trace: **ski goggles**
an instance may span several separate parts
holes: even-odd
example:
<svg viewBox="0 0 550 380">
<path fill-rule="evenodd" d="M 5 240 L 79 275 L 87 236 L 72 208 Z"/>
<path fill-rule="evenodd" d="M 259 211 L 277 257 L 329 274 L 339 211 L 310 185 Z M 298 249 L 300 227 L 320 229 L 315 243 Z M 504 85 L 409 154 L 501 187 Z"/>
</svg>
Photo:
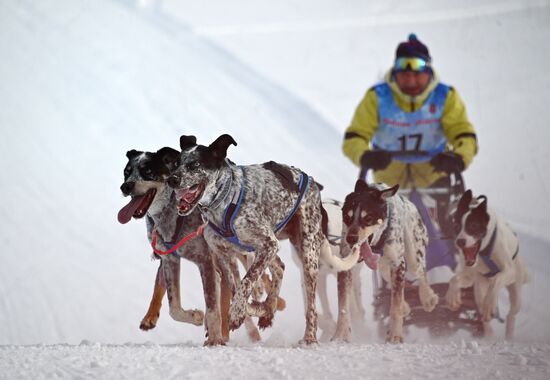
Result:
<svg viewBox="0 0 550 380">
<path fill-rule="evenodd" d="M 394 69 L 396 71 L 404 71 L 411 70 L 417 72 L 422 72 L 430 69 L 431 67 L 428 61 L 421 58 L 415 57 L 402 57 L 395 60 Z"/>
</svg>

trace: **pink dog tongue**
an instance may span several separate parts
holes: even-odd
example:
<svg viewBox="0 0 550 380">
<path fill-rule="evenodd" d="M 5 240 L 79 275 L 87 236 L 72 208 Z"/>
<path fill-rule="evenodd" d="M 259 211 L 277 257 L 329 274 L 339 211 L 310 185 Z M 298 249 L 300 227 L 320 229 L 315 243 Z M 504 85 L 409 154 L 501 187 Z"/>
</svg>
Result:
<svg viewBox="0 0 550 380">
<path fill-rule="evenodd" d="M 118 219 L 119 223 L 124 224 L 130 221 L 132 217 L 141 204 L 143 199 L 146 196 L 144 195 L 140 196 L 136 196 L 132 198 L 128 204 L 121 209 L 118 213 Z"/>
<path fill-rule="evenodd" d="M 360 250 L 361 257 L 362 257 L 368 267 L 373 270 L 377 270 L 378 268 L 378 260 L 379 262 L 380 255 L 373 253 L 371 248 L 369 244 L 366 242 L 361 245 Z"/>
</svg>

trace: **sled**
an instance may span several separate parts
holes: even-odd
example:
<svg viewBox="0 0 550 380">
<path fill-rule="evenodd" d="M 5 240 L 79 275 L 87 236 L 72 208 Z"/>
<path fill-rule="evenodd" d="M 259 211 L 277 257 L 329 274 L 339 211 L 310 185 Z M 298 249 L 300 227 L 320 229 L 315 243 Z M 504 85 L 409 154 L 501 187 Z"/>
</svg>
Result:
<svg viewBox="0 0 550 380">
<path fill-rule="evenodd" d="M 439 298 L 439 302 L 435 309 L 431 312 L 424 311 L 420 303 L 418 293 L 418 286 L 412 281 L 407 280 L 405 288 L 405 298 L 411 309 L 410 314 L 404 318 L 404 327 L 413 326 L 420 328 L 426 328 L 431 336 L 436 337 L 449 336 L 460 330 L 466 330 L 474 336 L 482 335 L 482 324 L 480 320 L 474 298 L 473 287 L 461 289 L 462 306 L 455 312 L 447 308 L 445 302 L 445 297 L 448 287 L 448 282 L 457 270 L 456 249 L 450 231 L 446 233 L 440 220 L 446 214 L 446 210 L 439 210 L 437 199 L 447 198 L 447 206 L 460 198 L 465 190 L 463 179 L 460 173 L 452 173 L 448 186 L 434 187 L 418 189 L 401 189 L 397 192 L 410 200 L 417 206 L 428 232 L 429 241 L 426 251 L 426 268 L 430 285 Z M 378 325 L 378 331 L 381 337 L 385 336 L 385 331 L 389 318 L 391 292 L 389 287 L 377 270 L 372 272 L 373 284 L 373 306 L 374 318 Z M 363 169 L 360 174 L 360 178 L 366 180 L 367 170 Z M 391 154 L 395 157 L 401 157 L 406 154 L 400 152 Z M 413 152 L 415 156 L 422 155 L 422 152 Z"/>
</svg>

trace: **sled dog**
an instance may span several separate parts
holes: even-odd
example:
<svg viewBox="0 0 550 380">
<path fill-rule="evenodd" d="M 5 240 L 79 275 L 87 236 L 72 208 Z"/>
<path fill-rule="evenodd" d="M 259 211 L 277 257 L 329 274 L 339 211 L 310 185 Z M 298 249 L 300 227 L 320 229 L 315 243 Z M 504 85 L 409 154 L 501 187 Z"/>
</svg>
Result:
<svg viewBox="0 0 550 380">
<path fill-rule="evenodd" d="M 204 318 L 207 337 L 204 345 L 219 345 L 228 340 L 227 315 L 231 294 L 222 290 L 230 289 L 230 285 L 223 287 L 220 295 L 220 280 L 210 253 L 203 237 L 199 235 L 190 239 L 173 253 L 164 255 L 155 254 L 156 258 L 161 258 L 155 281 L 153 296 L 148 310 L 140 325 L 141 330 L 149 330 L 155 327 L 158 320 L 163 296 L 167 293 L 169 304 L 169 314 L 175 320 L 202 326 Z M 118 218 L 119 222 L 125 224 L 133 218 L 138 219 L 145 217 L 149 242 L 156 235 L 156 246 L 159 251 L 166 252 L 171 245 L 195 233 L 203 223 L 200 214 L 196 212 L 184 217 L 177 214 L 176 201 L 172 189 L 164 184 L 179 160 L 180 151 L 165 147 L 156 152 L 144 152 L 133 150 L 127 152 L 128 162 L 124 170 L 124 182 L 120 187 L 123 195 L 131 198 L 130 202 L 119 211 Z M 195 262 L 200 272 L 206 308 L 206 317 L 201 310 L 182 310 L 180 295 L 180 257 Z M 247 329 L 252 340 L 259 340 L 259 333 L 250 320 Z M 223 305 L 227 305 L 225 312 L 220 315 L 220 297 Z"/>
<path fill-rule="evenodd" d="M 487 198 L 482 195 L 473 200 L 472 190 L 468 190 L 462 196 L 451 218 L 455 234 L 455 245 L 461 253 L 461 258 L 464 263 L 463 270 L 456 274 L 450 281 L 446 299 L 448 307 L 452 310 L 457 310 L 461 304 L 461 288 L 473 286 L 475 301 L 483 324 L 484 336 L 492 336 L 491 320 L 495 315 L 497 308 L 497 299 L 500 291 L 503 287 L 507 287 L 510 303 L 510 308 L 506 320 L 505 335 L 506 339 L 514 338 L 515 318 L 521 307 L 521 288 L 529 279 L 529 274 L 522 258 L 519 254 L 519 240 L 508 224 L 487 206 Z"/>
<path fill-rule="evenodd" d="M 411 311 L 404 298 L 405 272 L 416 278 L 419 284 L 419 295 L 423 309 L 429 312 L 433 310 L 438 302 L 438 297 L 428 284 L 425 266 L 425 255 L 428 238 L 426 229 L 419 213 L 412 202 L 400 195 L 396 195 L 399 186 L 389 187 L 382 184 L 369 185 L 362 180 L 357 180 L 354 191 L 345 198 L 342 211 L 343 215 L 343 236 L 345 240 L 342 245 L 343 257 L 347 252 L 360 251 L 364 260 L 374 269 L 379 265 L 382 277 L 391 287 L 390 321 L 386 339 L 389 343 L 403 343 L 403 318 Z M 339 302 L 340 308 L 347 308 L 350 290 L 350 275 L 348 271 L 338 275 Z M 338 316 L 337 335 L 345 339 L 350 328 L 348 312 Z M 378 263 L 372 260 L 373 256 L 372 248 L 382 250 L 383 254 Z"/>
<path fill-rule="evenodd" d="M 328 255 L 327 261 L 342 264 L 344 260 L 332 257 L 328 242 L 322 232 L 322 215 L 319 189 L 311 177 L 296 168 L 272 162 L 259 165 L 237 166 L 226 158 L 228 146 L 237 144 L 230 135 L 223 134 L 208 146 L 198 145 L 194 136 L 181 136 L 180 143 L 182 152 L 178 168 L 168 180 L 168 184 L 175 189 L 179 213 L 186 216 L 198 208 L 209 224 L 204 233 L 205 239 L 219 262 L 225 267 L 236 248 L 244 254 L 254 252 L 253 262 L 235 292 L 230 310 L 230 328 L 234 329 L 241 325 L 247 315 L 259 316 L 258 325 L 262 328 L 270 326 L 273 320 L 284 270 L 284 265 L 278 256 L 279 239 L 289 239 L 301 258 L 303 266 L 303 281 L 306 294 L 306 327 L 302 342 L 306 344 L 316 343 L 317 315 L 315 305 L 315 292 L 320 254 Z M 253 286 L 267 267 L 271 272 L 272 282 L 265 302 L 248 302 Z"/>
</svg>

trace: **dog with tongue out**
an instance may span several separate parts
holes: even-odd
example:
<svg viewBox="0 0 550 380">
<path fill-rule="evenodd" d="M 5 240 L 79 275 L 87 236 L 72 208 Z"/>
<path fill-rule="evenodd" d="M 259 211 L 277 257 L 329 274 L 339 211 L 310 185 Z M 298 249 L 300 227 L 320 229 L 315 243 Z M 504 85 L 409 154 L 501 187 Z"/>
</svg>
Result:
<svg viewBox="0 0 550 380">
<path fill-rule="evenodd" d="M 202 236 L 195 236 L 172 254 L 159 254 L 161 261 L 155 281 L 155 290 L 147 313 L 141 322 L 140 329 L 147 330 L 154 328 L 159 318 L 159 313 L 163 296 L 167 293 L 169 302 L 170 316 L 177 321 L 189 323 L 199 326 L 206 322 L 207 339 L 205 345 L 223 345 L 228 338 L 228 328 L 226 334 L 222 333 L 219 300 L 220 286 L 215 267 L 209 250 Z M 144 152 L 133 150 L 127 152 L 128 162 L 124 171 L 124 182 L 120 188 L 124 196 L 132 198 L 118 213 L 118 221 L 122 224 L 128 223 L 133 218 L 139 219 L 146 216 L 148 237 L 151 243 L 155 235 L 156 249 L 166 252 L 170 246 L 196 231 L 203 223 L 200 214 L 196 212 L 184 217 L 178 216 L 176 199 L 172 189 L 165 185 L 166 180 L 179 163 L 180 152 L 169 147 L 165 147 L 156 152 Z M 186 310 L 182 308 L 180 297 L 180 257 L 190 260 L 198 266 L 201 276 L 205 300 L 206 314 L 199 310 Z"/>
<path fill-rule="evenodd" d="M 398 185 L 391 187 L 384 184 L 368 184 L 362 180 L 358 180 L 353 192 L 347 195 L 342 208 L 343 228 L 342 234 L 344 242 L 342 249 L 353 252 L 359 250 L 366 264 L 373 270 L 380 268 L 380 273 L 391 289 L 390 324 L 386 341 L 393 343 L 403 342 L 403 318 L 411 311 L 404 297 L 405 274 L 408 273 L 418 281 L 420 301 L 424 310 L 431 313 L 438 302 L 438 297 L 431 288 L 426 278 L 425 257 L 426 247 L 428 240 L 427 230 L 418 211 L 412 202 L 397 193 Z M 373 253 L 372 246 L 383 252 L 383 256 Z M 339 289 L 345 285 L 339 283 Z"/>
</svg>

